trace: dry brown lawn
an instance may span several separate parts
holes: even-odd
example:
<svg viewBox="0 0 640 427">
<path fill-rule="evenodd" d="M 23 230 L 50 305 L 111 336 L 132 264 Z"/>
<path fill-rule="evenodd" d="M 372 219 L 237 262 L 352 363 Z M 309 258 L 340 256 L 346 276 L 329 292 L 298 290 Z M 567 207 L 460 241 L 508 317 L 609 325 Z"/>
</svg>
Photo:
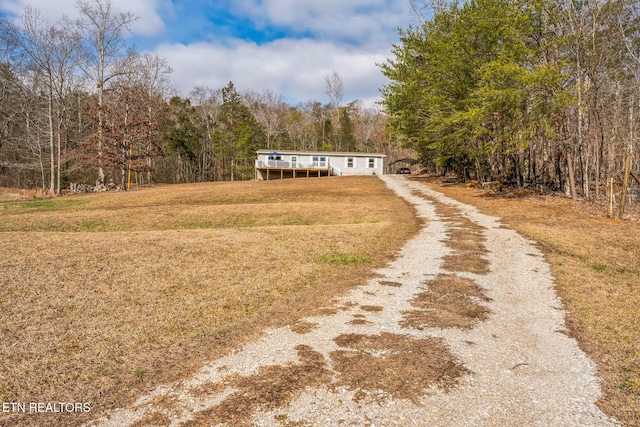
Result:
<svg viewBox="0 0 640 427">
<path fill-rule="evenodd" d="M 568 331 L 597 364 L 598 374 L 603 380 L 603 395 L 598 404 L 604 412 L 617 418 L 627 426 L 640 426 L 640 224 L 628 221 L 614 221 L 606 218 L 606 207 L 568 199 L 560 196 L 540 196 L 529 193 L 512 195 L 496 194 L 490 191 L 461 186 L 443 185 L 437 178 L 419 178 L 452 198 L 477 206 L 482 212 L 503 218 L 503 222 L 537 243 L 551 265 L 556 282 L 556 287 L 566 309 Z M 637 212 L 640 206 L 630 206 Z"/>
<path fill-rule="evenodd" d="M 90 402 L 92 411 L 80 415 L 0 413 L 0 425 L 76 425 L 98 416 L 104 411 L 132 403 L 136 397 L 162 383 L 178 380 L 196 371 L 203 364 L 258 336 L 265 328 L 290 324 L 321 307 L 330 306 L 333 298 L 370 279 L 373 269 L 383 266 L 419 227 L 412 208 L 375 177 L 335 177 L 262 182 L 218 183 L 164 186 L 128 192 L 115 192 L 30 200 L 7 194 L 0 196 L 0 402 Z M 148 423 L 163 422 L 161 414 Z"/>
<path fill-rule="evenodd" d="M 124 193 L 109 193 L 30 200 L 28 194 L 0 193 L 0 402 L 91 402 L 91 413 L 67 415 L 29 415 L 0 412 L 0 425 L 77 425 L 117 406 L 131 404 L 136 397 L 160 384 L 186 377 L 206 362 L 260 335 L 264 328 L 293 324 L 295 332 L 306 333 L 316 325 L 296 320 L 323 310 L 333 310 L 334 297 L 366 281 L 374 268 L 384 265 L 419 227 L 412 208 L 389 191 L 381 181 L 370 176 L 276 181 L 165 186 Z M 596 363 L 604 382 L 600 408 L 630 427 L 640 424 L 640 224 L 607 220 L 603 208 L 560 197 L 520 194 L 519 199 L 463 186 L 443 185 L 435 179 L 423 177 L 424 181 L 453 198 L 474 205 L 537 242 L 552 267 L 558 292 L 567 311 L 567 330 Z M 377 390 L 411 399 L 423 391 L 405 388 L 402 367 L 407 367 L 407 374 L 429 376 L 430 365 L 415 366 L 398 355 L 416 353 L 426 360 L 434 342 L 407 341 L 405 336 L 347 336 L 338 343 L 346 349 L 331 355 L 345 386 L 357 390 L 356 397 L 368 400 Z M 209 419 L 232 419 L 242 426 L 253 404 L 280 405 L 288 402 L 296 387 L 325 381 L 326 367 L 309 348 L 298 348 L 303 364 L 264 368 L 253 377 L 232 379 L 238 391 L 214 412 L 201 414 Z M 415 306 L 429 313 L 434 298 L 447 294 L 456 306 L 469 309 L 454 319 L 406 318 L 409 323 L 467 327 L 485 315 L 480 304 L 484 296 L 464 282 L 453 295 L 446 274 L 433 282 L 433 290 L 416 298 Z M 450 271 L 485 271 L 486 263 L 467 265 L 468 258 L 482 259 L 483 236 L 461 219 L 446 241 L 454 256 L 447 260 Z M 453 384 L 464 369 L 446 352 L 435 355 L 451 373 L 444 385 Z M 386 360 L 366 359 L 362 349 L 391 349 Z M 166 425 L 166 414 L 150 414 L 140 425 Z M 379 307 L 362 306 L 363 315 L 354 316 L 353 323 L 367 322 L 363 314 Z M 457 213 L 438 204 L 439 214 L 455 219 Z M 401 372 L 390 383 L 385 372 Z M 212 390 L 224 385 L 210 384 Z"/>
</svg>

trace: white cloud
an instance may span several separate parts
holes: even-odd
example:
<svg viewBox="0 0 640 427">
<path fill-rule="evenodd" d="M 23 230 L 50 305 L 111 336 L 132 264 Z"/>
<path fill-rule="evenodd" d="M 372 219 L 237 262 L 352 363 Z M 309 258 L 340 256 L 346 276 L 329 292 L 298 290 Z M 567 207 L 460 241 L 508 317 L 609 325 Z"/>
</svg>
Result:
<svg viewBox="0 0 640 427">
<path fill-rule="evenodd" d="M 160 46 L 156 52 L 167 59 L 174 69 L 172 76 L 173 83 L 184 96 L 196 86 L 206 86 L 215 89 L 225 87 L 231 80 L 239 91 L 251 90 L 260 91 L 267 89 L 280 94 L 290 103 L 312 100 L 327 103 L 329 99 L 325 93 L 325 77 L 334 72 L 339 73 L 343 80 L 346 102 L 357 99 L 370 104 L 378 98 L 377 90 L 385 81 L 376 63 L 383 62 L 388 54 L 384 51 L 369 52 L 330 43 L 325 41 L 281 39 L 264 45 L 238 40 L 224 45 L 200 43 L 190 45 L 170 44 Z"/>
<path fill-rule="evenodd" d="M 388 43 L 398 27 L 404 26 L 410 17 L 410 8 L 407 0 L 325 0 L 321 1 L 279 0 L 239 0 L 234 3 L 234 11 L 253 20 L 257 25 L 265 27 L 275 25 L 300 33 L 310 33 L 319 38 L 354 42 L 358 45 L 379 45 L 383 43 Z"/>
<path fill-rule="evenodd" d="M 346 101 L 358 99 L 370 105 L 378 96 L 378 89 L 385 83 L 385 79 L 376 63 L 384 62 L 397 38 L 396 28 L 405 26 L 410 19 L 408 0 L 217 0 L 217 10 L 222 3 L 228 3 L 232 13 L 253 22 L 258 30 L 265 29 L 266 34 L 274 30 L 283 33 L 283 38 L 265 43 L 234 39 L 219 33 L 196 35 L 201 41 L 187 45 L 169 42 L 155 46 L 158 39 L 170 40 L 170 36 L 183 35 L 200 27 L 182 19 L 193 19 L 176 15 L 180 8 L 173 6 L 176 0 L 111 0 L 115 12 L 131 12 L 140 18 L 132 27 L 138 44 L 166 59 L 174 70 L 171 78 L 174 84 L 184 96 L 196 86 L 223 87 L 231 80 L 239 90 L 261 91 L 267 89 L 282 95 L 290 103 L 309 101 L 329 102 L 325 90 L 325 77 L 335 71 L 343 78 Z M 0 9 L 20 16 L 28 3 L 54 22 L 65 14 L 73 18 L 77 16 L 76 0 L 0 0 Z M 206 18 L 213 7 L 205 0 L 186 3 L 199 17 Z"/>
<path fill-rule="evenodd" d="M 113 10 L 118 13 L 123 12 L 130 12 L 139 18 L 132 26 L 131 30 L 136 33 L 147 36 L 156 34 L 164 30 L 164 24 L 162 19 L 158 13 L 158 9 L 162 6 L 166 8 L 170 7 L 170 0 L 137 0 L 132 2 L 131 0 L 111 0 Z M 22 15 L 26 7 L 29 6 L 40 11 L 44 17 L 54 22 L 60 19 L 65 15 L 71 18 L 78 18 L 77 0 L 0 0 L 0 10 L 4 10 L 17 16 Z"/>
<path fill-rule="evenodd" d="M 0 9 L 9 12 L 18 16 L 22 14 L 27 6 L 40 10 L 43 14 L 53 20 L 61 18 L 63 14 L 71 14 L 67 12 L 73 11 L 76 0 L 61 0 L 54 2 L 43 0 L 36 0 L 32 1 L 28 0 L 0 0 Z"/>
</svg>

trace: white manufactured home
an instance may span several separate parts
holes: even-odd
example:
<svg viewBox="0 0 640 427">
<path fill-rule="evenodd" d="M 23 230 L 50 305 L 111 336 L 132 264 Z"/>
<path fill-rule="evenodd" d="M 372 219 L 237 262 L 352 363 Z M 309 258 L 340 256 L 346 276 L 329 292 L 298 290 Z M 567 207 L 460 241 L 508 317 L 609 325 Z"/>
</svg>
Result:
<svg viewBox="0 0 640 427">
<path fill-rule="evenodd" d="M 257 158 L 255 163 L 256 179 L 265 180 L 304 177 L 338 176 L 347 175 L 383 175 L 385 154 L 369 153 L 342 152 L 261 150 L 257 154 Z"/>
</svg>

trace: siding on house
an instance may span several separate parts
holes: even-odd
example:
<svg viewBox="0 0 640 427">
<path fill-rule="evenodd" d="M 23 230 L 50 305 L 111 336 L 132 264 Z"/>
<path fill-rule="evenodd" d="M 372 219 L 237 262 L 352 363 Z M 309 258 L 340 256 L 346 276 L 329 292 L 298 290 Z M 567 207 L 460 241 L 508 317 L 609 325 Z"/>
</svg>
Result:
<svg viewBox="0 0 640 427">
<path fill-rule="evenodd" d="M 287 151 L 259 150 L 255 164 L 257 179 L 273 179 L 310 176 L 347 175 L 382 175 L 384 171 L 384 163 L 385 155 L 377 153 L 335 152 Z"/>
</svg>

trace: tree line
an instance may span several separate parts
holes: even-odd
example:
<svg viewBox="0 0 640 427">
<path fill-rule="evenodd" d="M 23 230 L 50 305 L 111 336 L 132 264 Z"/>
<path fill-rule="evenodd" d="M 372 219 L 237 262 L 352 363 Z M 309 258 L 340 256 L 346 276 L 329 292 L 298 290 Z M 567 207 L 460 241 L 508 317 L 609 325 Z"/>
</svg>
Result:
<svg viewBox="0 0 640 427">
<path fill-rule="evenodd" d="M 635 170 L 640 161 L 638 130 L 640 63 L 640 18 L 638 2 L 626 0 L 472 0 L 455 2 L 441 1 L 431 2 L 429 10 L 412 1 L 418 21 L 400 32 L 400 42 L 393 46 L 393 56 L 380 67 L 391 82 L 382 89 L 384 107 L 389 115 L 389 130 L 408 146 L 416 148 L 423 163 L 443 173 L 452 172 L 467 180 L 491 181 L 564 192 L 574 197 L 597 197 L 602 195 L 609 178 L 621 182 L 625 157 L 632 156 Z"/>
<path fill-rule="evenodd" d="M 75 183 L 125 188 L 132 182 L 140 184 L 252 179 L 257 149 L 333 150 L 338 151 L 374 151 L 397 157 L 403 150 L 387 137 L 385 115 L 375 108 L 368 108 L 358 101 L 343 103 L 342 78 L 335 72 L 325 78 L 325 86 L 330 102 L 309 101 L 293 106 L 286 103 L 281 95 L 266 90 L 262 92 L 239 92 L 231 81 L 223 88 L 196 87 L 184 98 L 170 84 L 171 67 L 165 59 L 155 55 L 138 53 L 126 43 L 131 26 L 138 18 L 130 13 L 115 13 L 109 0 L 80 0 L 77 4 L 79 18 L 72 20 L 66 17 L 53 23 L 44 18 L 38 10 L 28 7 L 16 21 L 0 16 L 0 186 L 41 188 L 48 192 L 57 193 Z"/>
</svg>

